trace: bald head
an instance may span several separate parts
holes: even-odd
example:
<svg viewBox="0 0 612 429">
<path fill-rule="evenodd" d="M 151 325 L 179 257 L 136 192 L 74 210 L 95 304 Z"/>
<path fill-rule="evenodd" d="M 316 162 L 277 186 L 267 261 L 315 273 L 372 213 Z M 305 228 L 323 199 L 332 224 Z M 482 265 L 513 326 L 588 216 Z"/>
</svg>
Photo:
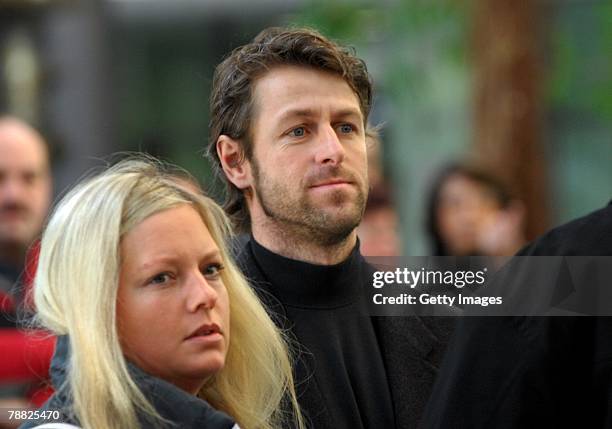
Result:
<svg viewBox="0 0 612 429">
<path fill-rule="evenodd" d="M 21 120 L 11 117 L 0 117 L 0 258 L 22 258 L 25 250 L 40 232 L 49 207 L 51 196 L 51 181 L 48 152 L 45 142 L 38 132 Z"/>
</svg>

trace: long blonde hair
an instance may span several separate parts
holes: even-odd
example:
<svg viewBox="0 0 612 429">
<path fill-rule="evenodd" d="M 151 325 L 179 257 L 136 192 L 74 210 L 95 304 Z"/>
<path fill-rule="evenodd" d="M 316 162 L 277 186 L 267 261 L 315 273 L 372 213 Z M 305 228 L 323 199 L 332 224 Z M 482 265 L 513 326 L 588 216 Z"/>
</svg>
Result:
<svg viewBox="0 0 612 429">
<path fill-rule="evenodd" d="M 230 236 L 229 222 L 221 208 L 209 198 L 189 191 L 180 185 L 160 162 L 148 157 L 138 156 L 123 160 L 100 174 L 78 185 L 64 197 L 55 209 L 44 232 L 35 282 L 34 297 L 39 323 L 58 335 L 68 335 L 70 339 L 70 357 L 66 386 L 55 386 L 69 391 L 73 401 L 72 410 L 82 427 L 96 429 L 139 428 L 137 411 L 164 422 L 131 378 L 120 345 L 116 325 L 116 304 L 121 255 L 119 249 L 121 238 L 143 220 L 156 213 L 185 203 L 197 210 L 219 248 L 226 268 L 221 274 L 230 299 L 231 340 L 224 368 L 197 394 L 216 408 L 233 417 L 242 428 L 273 429 L 292 424 L 303 427 L 294 389 L 291 361 L 285 336 L 275 325 L 229 255 L 226 241 Z"/>
</svg>

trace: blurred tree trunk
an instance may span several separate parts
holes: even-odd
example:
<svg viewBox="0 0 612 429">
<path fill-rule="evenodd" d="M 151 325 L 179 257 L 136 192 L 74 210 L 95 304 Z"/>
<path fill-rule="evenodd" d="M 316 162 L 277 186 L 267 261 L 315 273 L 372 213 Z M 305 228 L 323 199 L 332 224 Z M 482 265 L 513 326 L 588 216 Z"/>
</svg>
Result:
<svg viewBox="0 0 612 429">
<path fill-rule="evenodd" d="M 526 228 L 527 237 L 531 239 L 545 231 L 549 224 L 549 211 L 546 181 L 546 162 L 542 143 L 541 56 L 539 52 L 539 9 L 537 0 L 474 0 L 472 46 L 475 69 L 474 94 L 475 105 L 474 118 L 474 153 L 477 160 L 490 169 L 509 185 L 515 194 L 525 202 L 527 211 Z"/>
</svg>

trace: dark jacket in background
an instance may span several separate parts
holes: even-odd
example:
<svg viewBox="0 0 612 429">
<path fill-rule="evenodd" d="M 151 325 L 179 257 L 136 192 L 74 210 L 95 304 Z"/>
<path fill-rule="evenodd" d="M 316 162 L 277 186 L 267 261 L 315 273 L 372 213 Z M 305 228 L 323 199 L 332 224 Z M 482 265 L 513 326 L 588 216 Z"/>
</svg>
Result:
<svg viewBox="0 0 612 429">
<path fill-rule="evenodd" d="M 214 409 L 205 401 L 183 391 L 175 386 L 160 379 L 148 375 L 130 363 L 129 368 L 134 380 L 148 400 L 162 417 L 174 423 L 174 426 L 167 425 L 162 427 L 167 427 L 191 429 L 231 429 L 234 425 L 233 420 L 223 413 Z M 55 393 L 41 409 L 50 411 L 59 410 L 61 414 L 60 420 L 34 421 L 29 421 L 23 424 L 19 429 L 27 429 L 43 423 L 58 422 L 80 425 L 71 411 L 72 401 L 64 389 Z M 69 341 L 67 336 L 58 337 L 56 349 L 51 365 L 51 377 L 54 386 L 59 389 L 66 381 L 69 356 Z M 144 416 L 138 415 L 143 429 L 154 427 Z"/>
<path fill-rule="evenodd" d="M 520 429 L 539 428 L 612 428 L 612 317 L 466 317 L 461 320 L 450 344 L 431 399 L 420 427 L 424 429 L 445 428 L 462 429 L 497 428 Z M 553 230 L 538 239 L 520 252 L 518 256 L 612 256 L 612 209 L 611 205 Z"/>
</svg>

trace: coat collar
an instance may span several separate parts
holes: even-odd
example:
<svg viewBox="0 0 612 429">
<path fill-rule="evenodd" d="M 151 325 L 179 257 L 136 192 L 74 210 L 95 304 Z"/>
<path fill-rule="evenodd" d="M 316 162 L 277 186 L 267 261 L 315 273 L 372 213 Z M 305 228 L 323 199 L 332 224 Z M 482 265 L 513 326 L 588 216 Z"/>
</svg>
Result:
<svg viewBox="0 0 612 429">
<path fill-rule="evenodd" d="M 218 429 L 230 429 L 234 424 L 233 420 L 225 414 L 216 410 L 205 401 L 193 395 L 188 394 L 175 386 L 165 381 L 147 374 L 139 368 L 128 362 L 128 368 L 131 376 L 142 392 L 161 416 L 183 428 L 189 428 L 204 427 Z M 67 335 L 58 337 L 50 371 L 53 385 L 58 389 L 57 394 L 63 404 L 70 404 L 67 382 L 67 369 L 69 364 L 70 342 Z M 139 418 L 145 427 L 151 427 L 151 423 L 139 413 Z"/>
</svg>

